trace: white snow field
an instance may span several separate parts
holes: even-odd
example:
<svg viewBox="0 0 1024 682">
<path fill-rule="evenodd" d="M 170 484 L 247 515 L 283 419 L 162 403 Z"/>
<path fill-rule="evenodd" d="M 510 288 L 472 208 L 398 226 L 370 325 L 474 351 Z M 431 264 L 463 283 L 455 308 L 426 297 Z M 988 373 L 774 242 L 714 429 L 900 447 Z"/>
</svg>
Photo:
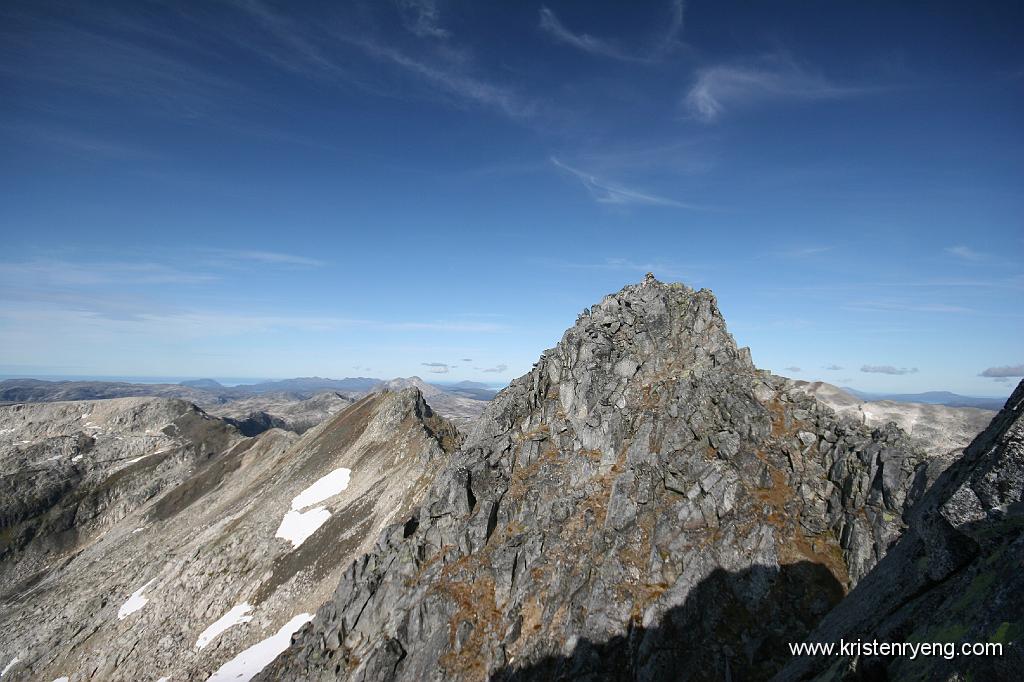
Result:
<svg viewBox="0 0 1024 682">
<path fill-rule="evenodd" d="M 196 642 L 195 646 L 199 649 L 203 648 L 219 635 L 234 625 L 245 623 L 252 620 L 252 616 L 245 615 L 252 610 L 252 606 L 246 602 L 236 605 L 214 622 L 202 632 Z"/>
<path fill-rule="evenodd" d="M 279 629 L 276 633 L 243 651 L 227 662 L 209 677 L 207 682 L 247 682 L 269 664 L 281 653 L 287 649 L 291 642 L 291 636 L 313 618 L 313 614 L 303 613 L 294 617 Z"/>
</svg>

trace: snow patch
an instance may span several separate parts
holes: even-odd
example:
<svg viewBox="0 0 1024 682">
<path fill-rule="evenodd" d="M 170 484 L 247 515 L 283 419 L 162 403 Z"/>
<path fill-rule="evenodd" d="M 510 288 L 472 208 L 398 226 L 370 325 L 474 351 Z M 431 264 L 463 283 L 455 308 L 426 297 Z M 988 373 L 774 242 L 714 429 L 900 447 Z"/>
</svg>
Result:
<svg viewBox="0 0 1024 682">
<path fill-rule="evenodd" d="M 131 595 L 119 610 L 118 615 L 119 620 L 122 620 L 133 613 L 143 608 L 148 603 L 149 599 L 143 596 L 144 591 L 157 579 L 154 578 L 148 582 Z"/>
<path fill-rule="evenodd" d="M 81 460 L 85 456 L 81 455 L 77 455 L 73 457 L 70 459 L 71 463 L 74 463 Z"/>
<path fill-rule="evenodd" d="M 304 490 L 292 500 L 292 509 L 296 511 L 318 504 L 344 491 L 349 485 L 351 470 L 347 468 L 339 468 L 322 477 Z"/>
<path fill-rule="evenodd" d="M 0 679 L 10 671 L 10 669 L 20 660 L 16 655 L 4 668 L 0 673 Z"/>
<path fill-rule="evenodd" d="M 257 674 L 273 661 L 277 656 L 288 648 L 291 642 L 291 636 L 306 623 L 313 619 L 313 614 L 303 613 L 294 617 L 284 625 L 272 636 L 243 651 L 227 662 L 209 677 L 207 682 L 248 682 Z"/>
<path fill-rule="evenodd" d="M 306 512 L 291 510 L 284 517 L 275 535 L 275 536 L 292 542 L 293 549 L 297 548 L 327 521 L 331 515 L 329 511 L 322 507 L 317 507 Z"/>
<path fill-rule="evenodd" d="M 245 623 L 252 620 L 252 616 L 244 615 L 252 610 L 252 606 L 246 602 L 235 606 L 204 630 L 200 635 L 195 644 L 196 648 L 201 649 L 205 647 L 220 634 L 235 625 Z"/>
<path fill-rule="evenodd" d="M 137 527 L 139 528 L 135 528 L 132 532 L 134 534 L 141 532 L 146 528 L 144 527 Z"/>
<path fill-rule="evenodd" d="M 170 682 L 170 678 L 168 677 L 162 677 L 158 679 L 157 678 L 156 682 Z"/>
<path fill-rule="evenodd" d="M 52 682 L 69 682 L 69 678 L 67 676 L 63 676 L 53 680 Z"/>
</svg>

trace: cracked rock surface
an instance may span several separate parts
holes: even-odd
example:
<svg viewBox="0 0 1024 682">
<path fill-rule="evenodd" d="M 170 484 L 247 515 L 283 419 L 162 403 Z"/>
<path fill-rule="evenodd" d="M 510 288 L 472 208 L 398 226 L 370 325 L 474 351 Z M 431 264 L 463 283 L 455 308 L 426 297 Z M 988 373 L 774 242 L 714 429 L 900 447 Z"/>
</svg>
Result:
<svg viewBox="0 0 1024 682">
<path fill-rule="evenodd" d="M 473 426 L 464 445 L 443 465 L 409 523 L 388 528 L 371 551 L 346 569 L 332 597 L 294 638 L 293 645 L 257 678 L 267 680 L 677 679 L 683 669 L 689 679 L 763 679 L 777 671 L 789 656 L 783 642 L 804 637 L 833 606 L 875 566 L 905 529 L 907 512 L 939 471 L 929 470 L 925 455 L 894 424 L 875 429 L 844 419 L 785 380 L 755 369 L 748 350 L 736 347 L 710 291 L 662 283 L 649 276 L 585 311 L 556 347 L 545 352 L 532 370 L 499 394 Z"/>
</svg>

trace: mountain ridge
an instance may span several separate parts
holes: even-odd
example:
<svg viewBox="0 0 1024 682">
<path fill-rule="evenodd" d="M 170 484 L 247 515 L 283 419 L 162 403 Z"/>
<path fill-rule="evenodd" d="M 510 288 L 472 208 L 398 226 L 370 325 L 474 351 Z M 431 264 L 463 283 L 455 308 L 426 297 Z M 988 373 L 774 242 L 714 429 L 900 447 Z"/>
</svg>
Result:
<svg viewBox="0 0 1024 682">
<path fill-rule="evenodd" d="M 156 398 L 37 404 L 0 408 L 0 461 L 6 466 L 42 449 L 44 434 L 58 444 L 93 422 L 81 419 L 83 409 L 102 429 L 89 449 L 70 449 L 48 467 L 57 473 L 83 465 L 96 472 L 54 492 L 23 485 L 39 472 L 21 467 L 20 485 L 4 490 L 0 521 L 0 562 L 5 587 L 0 618 L 5 633 L 0 655 L 18 659 L 4 679 L 149 679 L 162 675 L 175 679 L 200 679 L 246 666 L 247 650 L 319 606 L 336 584 L 346 564 L 371 547 L 382 527 L 399 520 L 417 500 L 434 470 L 462 440 L 456 428 L 433 412 L 416 389 L 372 394 L 300 437 L 276 428 L 246 439 L 228 424 L 180 401 Z M 139 442 L 143 461 L 114 465 L 94 455 L 123 445 L 134 433 L 158 432 L 166 414 L 178 415 L 166 431 L 182 441 L 177 447 L 188 456 L 165 450 L 163 440 Z M 229 436 L 216 442 L 189 425 L 195 420 Z M 72 520 L 73 526 L 44 533 L 55 518 Z M 94 525 L 85 525 L 95 509 L 107 509 Z M 154 416 L 137 416 L 136 404 L 145 406 Z"/>
</svg>

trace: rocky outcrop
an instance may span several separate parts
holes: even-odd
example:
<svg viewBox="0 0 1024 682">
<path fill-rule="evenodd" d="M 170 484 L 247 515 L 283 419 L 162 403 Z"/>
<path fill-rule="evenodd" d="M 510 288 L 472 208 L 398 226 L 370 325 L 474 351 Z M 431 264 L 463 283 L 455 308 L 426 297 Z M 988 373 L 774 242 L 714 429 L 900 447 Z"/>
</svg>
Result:
<svg viewBox="0 0 1024 682">
<path fill-rule="evenodd" d="M 942 643 L 939 654 L 915 656 L 807 656 L 795 658 L 778 676 L 779 680 L 815 679 L 828 680 L 889 680 L 912 679 L 941 680 L 1018 680 L 1024 665 L 1021 641 L 1024 636 L 1024 534 L 1024 385 L 1022 381 L 990 426 L 973 441 L 962 456 L 928 491 L 909 517 L 909 527 L 894 548 L 808 638 L 809 642 L 835 643 L 839 642 Z M 960 647 L 966 643 L 999 643 L 1003 648 L 1000 654 L 962 655 Z"/>
<path fill-rule="evenodd" d="M 50 680 L 63 676 L 73 680 L 244 679 L 259 669 L 261 652 L 287 636 L 328 598 L 353 559 L 369 550 L 384 528 L 409 517 L 436 471 L 462 440 L 456 429 L 433 412 L 416 389 L 370 395 L 300 437 L 274 428 L 255 438 L 244 438 L 227 423 L 204 415 L 192 405 L 157 399 L 17 406 L 0 409 L 5 428 L 14 428 L 15 450 L 38 429 L 69 431 L 36 444 L 39 455 L 13 492 L 16 505 L 4 494 L 5 516 L 16 520 L 5 528 L 3 575 L 27 576 L 26 561 L 33 561 L 31 579 L 4 582 L 0 608 L 0 670 L 16 659 L 3 675 L 6 680 Z M 99 526 L 80 525 L 83 505 L 68 513 L 72 494 L 117 488 L 125 497 Z M 33 475 L 48 480 L 97 456 L 69 491 L 22 495 Z M 67 530 L 75 539 L 56 552 L 31 549 L 51 536 L 41 532 L 59 518 L 70 518 Z M 82 424 L 94 422 L 103 430 L 87 432 L 98 444 L 77 445 L 70 423 L 72 416 Z M 27 528 L 30 522 L 36 530 L 22 549 L 11 550 L 9 528 Z M 116 465 L 97 458 L 100 452 L 155 460 L 144 470 L 133 469 L 148 460 Z M 174 476 L 163 472 L 171 457 L 181 463 Z M 163 452 L 161 437 L 174 440 L 176 450 Z M 153 442 L 141 440 L 140 431 L 154 430 Z"/>
<path fill-rule="evenodd" d="M 777 671 L 789 655 L 782 642 L 804 636 L 884 555 L 905 527 L 904 516 L 929 482 L 924 457 L 895 425 L 875 430 L 850 422 L 780 379 L 754 369 L 748 350 L 735 347 L 710 291 L 663 284 L 649 277 L 586 310 L 558 344 L 496 398 L 476 422 L 463 447 L 443 466 L 413 517 L 384 531 L 373 550 L 347 568 L 333 596 L 260 679 L 440 680 L 445 679 L 675 679 L 683 669 L 693 679 L 759 679 Z"/>
<path fill-rule="evenodd" d="M 428 383 L 417 376 L 406 378 L 396 378 L 383 383 L 374 390 L 400 390 L 412 387 L 417 388 L 429 402 L 432 408 L 450 420 L 461 428 L 466 428 L 483 412 L 487 405 L 490 397 L 483 398 L 487 391 L 479 391 L 471 397 L 454 393 Z"/>
<path fill-rule="evenodd" d="M 864 400 L 828 383 L 792 380 L 793 386 L 813 396 L 830 407 L 839 415 L 849 417 L 867 426 L 877 428 L 893 422 L 909 435 L 929 456 L 933 462 L 941 462 L 945 466 L 959 458 L 963 451 L 980 432 L 984 430 L 995 416 L 996 411 L 967 407 L 952 407 L 941 404 L 898 402 L 891 400 Z"/>
</svg>

